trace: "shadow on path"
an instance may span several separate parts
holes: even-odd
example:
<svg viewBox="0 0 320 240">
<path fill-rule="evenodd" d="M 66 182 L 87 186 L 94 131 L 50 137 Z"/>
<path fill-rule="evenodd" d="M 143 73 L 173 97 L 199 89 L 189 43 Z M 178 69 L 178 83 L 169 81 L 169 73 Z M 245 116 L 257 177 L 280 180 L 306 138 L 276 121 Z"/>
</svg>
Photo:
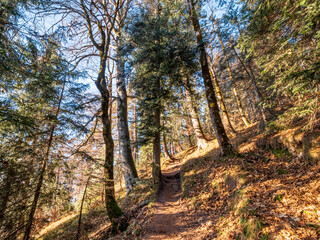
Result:
<svg viewBox="0 0 320 240">
<path fill-rule="evenodd" d="M 159 192 L 154 208 L 154 214 L 144 232 L 142 239 L 159 239 L 163 240 L 168 239 L 196 239 L 192 234 L 194 229 L 199 227 L 201 224 L 196 221 L 194 214 L 188 211 L 188 207 L 181 203 L 182 191 L 181 193 L 180 170 L 180 166 L 178 162 L 174 162 L 163 170 L 163 185 Z"/>
</svg>

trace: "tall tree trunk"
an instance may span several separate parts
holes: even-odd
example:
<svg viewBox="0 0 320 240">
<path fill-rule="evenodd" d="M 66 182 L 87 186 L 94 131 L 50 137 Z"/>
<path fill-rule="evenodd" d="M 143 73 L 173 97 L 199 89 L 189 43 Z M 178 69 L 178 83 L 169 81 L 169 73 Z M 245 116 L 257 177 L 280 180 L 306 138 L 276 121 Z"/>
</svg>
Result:
<svg viewBox="0 0 320 240">
<path fill-rule="evenodd" d="M 163 136 L 163 146 L 165 155 L 171 160 L 173 161 L 176 160 L 170 153 L 168 149 L 167 144 L 165 133 L 164 130 L 162 134 Z"/>
<path fill-rule="evenodd" d="M 179 140 L 178 139 L 177 144 L 179 148 L 179 152 L 183 151 L 184 150 Z"/>
<path fill-rule="evenodd" d="M 153 139 L 153 184 L 155 187 L 159 187 L 159 184 L 160 186 L 162 180 L 161 169 L 161 165 L 160 160 L 161 154 L 160 135 L 160 131 L 156 131 L 154 134 Z M 154 115 L 156 115 L 154 118 L 154 125 L 160 127 L 160 113 L 158 112 Z"/>
<path fill-rule="evenodd" d="M 208 105 L 212 122 L 222 155 L 227 155 L 235 151 L 226 133 L 220 117 L 219 110 L 210 75 L 208 64 L 207 56 L 203 40 L 202 33 L 195 7 L 195 3 L 194 0 L 188 0 L 189 9 L 189 13 L 193 26 L 196 36 L 200 51 L 200 61 L 205 88 Z"/>
<path fill-rule="evenodd" d="M 124 190 L 123 189 L 122 184 L 122 173 L 121 166 L 121 162 L 116 162 L 116 166 L 118 170 L 118 175 L 119 181 L 120 191 Z"/>
<path fill-rule="evenodd" d="M 156 83 L 155 89 L 156 99 L 158 103 L 155 105 L 157 105 L 154 110 L 153 119 L 153 125 L 155 128 L 153 136 L 153 184 L 156 188 L 160 186 L 162 182 L 161 167 L 160 159 L 161 157 L 161 153 L 160 132 L 160 126 L 161 128 L 160 122 L 161 112 L 161 108 L 160 104 L 158 100 L 160 97 L 160 78 L 157 78 Z"/>
<path fill-rule="evenodd" d="M 222 114 L 226 125 L 228 130 L 232 133 L 230 134 L 236 134 L 236 132 L 232 125 L 230 121 L 229 115 L 226 108 L 221 90 L 216 73 L 214 69 L 214 67 L 209 56 L 210 68 L 211 71 L 210 71 L 216 91 L 216 94 L 219 101 Z"/>
<path fill-rule="evenodd" d="M 11 192 L 13 182 L 13 178 L 15 173 L 14 168 L 12 165 L 13 164 L 9 162 L 5 168 L 7 168 L 7 173 L 5 178 L 4 176 L 4 186 L 1 190 L 0 197 L 1 195 L 0 202 L 0 225 L 4 226 L 3 222 L 5 219 L 5 213 L 9 199 Z"/>
<path fill-rule="evenodd" d="M 52 204 L 53 202 L 52 209 L 54 210 L 51 210 L 51 217 L 53 221 L 56 221 L 59 213 L 59 209 L 57 205 L 58 204 L 55 204 L 57 200 L 57 194 L 59 189 L 60 175 L 60 167 L 59 165 L 57 170 L 56 177 L 56 184 L 55 189 L 52 196 Z"/>
<path fill-rule="evenodd" d="M 118 30 L 120 31 L 116 31 L 116 48 L 115 46 L 116 55 L 117 83 L 117 107 L 118 129 L 120 157 L 120 158 L 127 194 L 131 192 L 138 178 L 137 171 L 134 162 L 131 149 L 129 132 L 128 123 L 128 113 L 127 95 L 125 77 L 124 61 L 122 48 L 121 29 Z"/>
<path fill-rule="evenodd" d="M 192 139 L 191 140 L 192 136 L 192 130 L 193 128 L 191 118 L 188 114 L 186 122 L 186 128 L 188 137 L 189 145 L 190 145 L 189 147 L 193 146 Z"/>
<path fill-rule="evenodd" d="M 220 30 L 218 24 L 213 21 L 213 24 L 215 24 L 217 29 L 217 33 L 221 47 L 222 47 L 223 53 L 226 63 L 229 76 L 231 80 L 232 88 L 234 95 L 236 99 L 237 104 L 242 120 L 247 127 L 250 125 L 250 124 L 247 119 L 244 112 L 241 101 L 239 96 L 235 85 L 235 81 L 230 65 L 226 50 L 220 34 Z"/>
<path fill-rule="evenodd" d="M 238 59 L 247 74 L 251 79 L 254 90 L 255 96 L 255 105 L 258 109 L 262 117 L 264 123 L 266 123 L 266 116 L 265 112 L 263 108 L 260 104 L 262 100 L 262 96 L 258 88 L 256 83 L 256 79 L 250 64 L 246 64 L 248 65 L 248 70 L 246 65 L 244 62 L 237 52 L 234 46 L 232 46 L 233 52 L 234 50 L 235 55 Z"/>
<path fill-rule="evenodd" d="M 110 20 L 108 25 L 104 28 L 101 27 L 101 23 L 95 23 L 92 19 L 92 12 L 89 11 L 83 0 L 80 0 L 80 4 L 82 11 L 81 15 L 83 15 L 87 24 L 87 28 L 90 40 L 99 53 L 99 58 L 100 62 L 99 67 L 99 72 L 95 84 L 100 93 L 101 99 L 101 108 L 102 114 L 101 119 L 103 126 L 103 136 L 105 148 L 104 173 L 105 183 L 105 201 L 107 213 L 114 231 L 119 230 L 121 231 L 126 229 L 127 225 L 126 221 L 120 222 L 119 217 L 123 215 L 122 211 L 115 200 L 114 179 L 114 144 L 112 136 L 111 120 L 111 116 L 109 116 L 110 96 L 106 80 L 106 64 L 108 56 L 111 39 L 111 34 L 114 28 L 117 16 L 123 5 L 121 5 L 119 0 L 116 0 L 114 7 L 114 11 L 108 16 Z M 95 39 L 95 35 L 93 31 L 92 24 L 96 24 L 98 29 L 101 43 L 98 43 Z M 104 10 L 108 12 L 105 8 Z"/>
<path fill-rule="evenodd" d="M 259 103 L 260 104 L 264 99 L 258 87 L 256 82 L 256 78 L 252 68 L 252 61 L 251 63 L 252 58 L 250 57 L 248 58 L 247 59 L 247 65 L 249 69 L 251 77 L 252 77 L 252 83 L 254 87 L 255 94 Z M 272 115 L 269 108 L 265 108 L 262 106 L 260 106 L 263 119 L 265 125 L 267 120 L 266 113 L 270 116 Z M 243 29 L 242 31 L 239 24 L 237 21 L 236 27 L 237 25 L 237 29 L 240 35 L 241 33 L 242 35 Z M 266 126 L 262 126 L 263 129 Z M 246 51 L 245 54 L 246 55 L 247 55 Z"/>
<path fill-rule="evenodd" d="M 56 123 L 54 122 L 51 127 L 50 129 L 48 141 L 47 146 L 42 164 L 38 181 L 36 187 L 33 201 L 31 205 L 31 209 L 29 214 L 28 219 L 26 226 L 24 235 L 23 240 L 27 240 L 30 238 L 30 234 L 32 229 L 33 219 L 34 221 L 34 215 L 36 211 L 38 202 L 41 192 L 41 190 L 43 183 L 44 176 L 46 171 L 47 163 L 49 159 L 50 152 L 53 140 L 55 128 L 56 128 Z M 65 87 L 66 80 L 65 82 L 64 80 L 62 87 L 60 97 L 59 97 L 57 109 L 55 115 L 54 115 L 57 120 L 60 113 L 61 103 L 63 98 Z"/>
<path fill-rule="evenodd" d="M 113 75 L 109 75 L 109 80 L 107 84 L 107 88 L 110 94 L 111 93 L 113 92 Z M 109 102 L 109 108 L 108 110 L 109 118 L 112 119 L 113 109 L 113 104 L 114 100 L 110 97 Z M 111 124 L 112 126 L 112 123 Z"/>
<path fill-rule="evenodd" d="M 155 106 L 152 118 L 154 130 L 153 131 L 153 167 L 152 171 L 153 181 L 153 185 L 155 188 L 159 188 L 162 183 L 161 164 L 160 160 L 161 156 L 161 152 L 160 131 L 161 125 L 160 121 L 161 115 L 161 100 L 160 102 L 161 94 L 161 76 L 157 75 L 153 88 L 153 93 L 155 104 Z M 159 70 L 160 68 L 160 36 L 156 41 L 156 47 L 157 45 L 156 52 L 157 60 L 156 64 Z M 157 24 L 158 28 L 160 28 L 159 24 L 160 12 L 160 5 L 159 0 L 157 0 L 156 5 Z"/>
<path fill-rule="evenodd" d="M 100 69 L 99 74 L 96 81 L 96 85 L 101 95 L 101 104 L 102 114 L 101 118 L 103 126 L 103 136 L 105 147 L 104 178 L 105 176 L 105 202 L 108 216 L 114 229 L 123 226 L 118 226 L 117 218 L 119 218 L 123 214 L 117 203 L 115 199 L 114 182 L 114 144 L 112 136 L 111 127 L 111 120 L 109 117 L 109 92 L 107 88 L 105 79 L 106 59 L 106 55 L 103 51 L 100 54 L 101 57 L 100 62 Z"/>
<path fill-rule="evenodd" d="M 77 231 L 76 240 L 79 240 L 80 236 L 81 228 L 81 224 L 82 216 L 83 206 L 86 194 L 87 188 L 89 184 L 90 178 L 90 176 L 89 176 L 86 183 L 83 195 L 81 202 L 81 204 L 79 214 L 78 226 Z"/>
<path fill-rule="evenodd" d="M 134 143 L 133 148 L 133 158 L 137 166 L 139 165 L 138 158 L 138 153 L 137 136 L 137 103 L 135 100 L 134 109 L 133 126 L 133 145 Z"/>
<path fill-rule="evenodd" d="M 198 149 L 205 149 L 207 146 L 207 140 L 204 135 L 200 122 L 197 111 L 196 107 L 194 105 L 194 100 L 189 78 L 188 77 L 184 79 L 185 90 L 187 103 L 193 128 L 195 133 L 196 138 L 198 147 Z"/>
<path fill-rule="evenodd" d="M 257 111 L 252 95 L 251 91 L 248 91 L 248 96 L 249 102 L 248 106 L 249 111 L 248 112 L 249 118 L 251 122 L 256 122 L 257 120 Z"/>
<path fill-rule="evenodd" d="M 170 145 L 170 150 L 171 154 L 174 154 L 174 145 L 172 140 L 171 138 Z"/>
</svg>

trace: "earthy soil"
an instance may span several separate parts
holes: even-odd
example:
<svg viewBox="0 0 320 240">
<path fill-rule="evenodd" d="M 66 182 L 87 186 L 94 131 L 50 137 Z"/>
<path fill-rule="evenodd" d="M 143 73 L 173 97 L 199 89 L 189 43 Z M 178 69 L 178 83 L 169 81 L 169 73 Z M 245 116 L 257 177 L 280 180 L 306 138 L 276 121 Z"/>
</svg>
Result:
<svg viewBox="0 0 320 240">
<path fill-rule="evenodd" d="M 195 219 L 193 212 L 189 211 L 189 207 L 185 205 L 181 199 L 182 196 L 180 178 L 180 166 L 178 161 L 167 166 L 163 171 L 163 186 L 160 188 L 156 203 L 153 208 L 154 213 L 150 220 L 148 225 L 143 229 L 143 233 L 140 239 L 159 239 L 163 240 L 172 239 L 202 239 L 197 237 L 197 231 L 201 230 L 201 220 L 208 217 L 206 216 L 197 216 Z"/>
<path fill-rule="evenodd" d="M 207 149 L 197 150 L 196 146 L 187 149 L 176 156 L 179 160 L 166 165 L 162 171 L 163 175 L 163 186 L 159 190 L 155 202 L 154 192 L 150 191 L 152 185 L 150 180 L 140 184 L 134 192 L 125 198 L 122 206 L 130 216 L 129 227 L 125 232 L 111 237 L 110 232 L 110 226 L 107 222 L 106 213 L 90 213 L 91 217 L 83 222 L 83 227 L 86 231 L 98 228 L 84 239 L 143 240 L 161 239 L 228 240 L 320 240 L 320 162 L 308 160 L 299 155 L 292 155 L 281 145 L 274 145 L 267 147 L 268 144 L 261 144 L 264 133 L 258 134 L 254 128 L 242 132 L 240 137 L 233 139 L 233 143 L 238 148 L 240 155 L 225 157 L 219 157 L 218 145 L 216 141 L 209 142 Z M 73 221 L 69 221 L 42 239 L 71 239 L 76 228 L 70 228 L 71 223 L 77 223 L 77 218 Z M 314 145 L 319 148 L 319 141 Z M 144 202 L 143 207 L 138 206 Z"/>
</svg>

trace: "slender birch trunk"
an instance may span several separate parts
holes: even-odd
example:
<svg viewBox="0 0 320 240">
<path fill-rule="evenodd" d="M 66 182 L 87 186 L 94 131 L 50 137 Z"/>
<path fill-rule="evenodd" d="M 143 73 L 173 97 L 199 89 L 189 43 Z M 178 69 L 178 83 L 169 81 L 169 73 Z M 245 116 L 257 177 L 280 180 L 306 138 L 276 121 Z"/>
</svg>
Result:
<svg viewBox="0 0 320 240">
<path fill-rule="evenodd" d="M 198 149 L 205 149 L 207 146 L 207 140 L 204 135 L 200 122 L 197 111 L 196 107 L 194 105 L 194 100 L 189 78 L 185 78 L 184 81 L 185 90 L 186 96 L 187 104 L 189 111 L 192 124 L 195 134 L 197 142 Z"/>
</svg>

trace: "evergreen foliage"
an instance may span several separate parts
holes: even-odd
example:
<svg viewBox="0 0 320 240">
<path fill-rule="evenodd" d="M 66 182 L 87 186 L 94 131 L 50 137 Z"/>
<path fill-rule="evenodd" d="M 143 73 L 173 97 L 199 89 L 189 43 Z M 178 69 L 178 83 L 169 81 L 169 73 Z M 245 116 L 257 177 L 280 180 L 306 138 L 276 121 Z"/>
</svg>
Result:
<svg viewBox="0 0 320 240">
<path fill-rule="evenodd" d="M 319 127 L 320 107 L 320 2 L 316 0 L 290 0 L 194 1 L 147 0 L 143 1 L 119 0 L 106 1 L 84 0 L 56 1 L 24 0 L 1 0 L 0 5 L 0 239 L 28 239 L 36 235 L 40 228 L 56 220 L 64 214 L 86 212 L 97 205 L 103 204 L 114 231 L 123 231 L 127 226 L 128 214 L 118 204 L 122 189 L 122 176 L 127 180 L 127 198 L 132 197 L 131 192 L 152 173 L 154 186 L 160 186 L 162 179 L 160 158 L 165 156 L 174 161 L 178 152 L 195 145 L 205 150 L 208 142 L 216 139 L 223 155 L 235 153 L 232 145 L 247 127 L 263 130 L 266 126 L 270 134 L 285 129 L 303 125 L 300 130 L 307 133 Z M 132 179 L 125 177 L 126 160 L 118 149 L 125 150 L 133 170 Z M 82 237 L 81 218 L 78 224 L 77 239 Z M 48 20 L 43 25 L 44 30 L 37 29 L 38 22 Z M 92 75 L 96 86 L 87 84 Z M 318 139 L 313 139 L 308 148 Z M 130 146 L 134 149 L 133 155 Z"/>
<path fill-rule="evenodd" d="M 66 163 L 64 159 L 72 150 L 68 144 L 78 136 L 82 137 L 87 130 L 83 125 L 89 118 L 84 112 L 85 103 L 88 99 L 82 94 L 86 91 L 87 86 L 78 82 L 79 72 L 73 71 L 71 66 L 65 58 L 60 49 L 61 44 L 59 33 L 41 36 L 34 34 L 26 34 L 22 31 L 15 30 L 18 26 L 18 20 L 5 23 L 6 31 L 1 33 L 3 37 L 1 43 L 1 71 L 0 79 L 1 83 L 0 106 L 0 168 L 1 176 L 0 183 L 1 195 L 0 208 L 1 236 L 14 237 L 23 226 L 33 197 L 33 193 L 43 159 L 52 124 L 56 126 L 52 148 L 49 159 L 47 172 L 39 206 L 40 211 L 46 210 L 47 214 L 53 213 L 54 208 L 64 211 L 70 210 L 71 202 L 71 187 L 68 182 L 68 178 L 72 177 L 73 172 L 72 165 Z M 8 14 L 8 20 L 19 16 L 18 11 L 22 7 L 9 4 L 0 7 Z M 51 219 L 50 215 L 40 217 L 44 219 Z M 59 201 L 51 203 L 59 195 Z M 12 31 L 16 31 L 15 36 L 11 36 Z M 58 106 L 61 111 L 56 115 Z M 62 188 L 64 180 L 66 185 Z M 62 169 L 58 174 L 57 169 Z"/>
<path fill-rule="evenodd" d="M 239 46 L 248 52 L 248 57 L 252 57 L 259 67 L 261 73 L 259 80 L 263 85 L 267 87 L 272 94 L 273 99 L 276 98 L 285 99 L 293 103 L 298 101 L 302 103 L 300 110 L 296 110 L 302 114 L 309 114 L 313 112 L 312 107 L 316 104 L 315 99 L 318 99 L 319 81 L 319 40 L 320 28 L 319 1 L 248 1 L 244 6 L 244 18 L 247 24 L 239 40 Z"/>
</svg>

